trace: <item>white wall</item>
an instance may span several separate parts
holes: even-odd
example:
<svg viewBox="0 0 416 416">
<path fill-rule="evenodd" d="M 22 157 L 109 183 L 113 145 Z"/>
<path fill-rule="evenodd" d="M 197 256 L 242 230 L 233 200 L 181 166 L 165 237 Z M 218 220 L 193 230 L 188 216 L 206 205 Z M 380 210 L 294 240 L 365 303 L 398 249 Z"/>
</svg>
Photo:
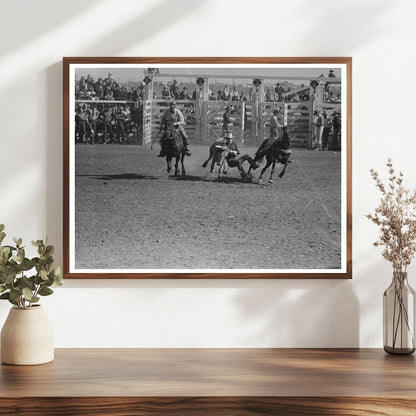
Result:
<svg viewBox="0 0 416 416">
<path fill-rule="evenodd" d="M 52 296 L 42 301 L 55 328 L 57 347 L 382 347 L 382 294 L 391 279 L 391 268 L 371 244 L 378 230 L 363 216 L 375 207 L 377 194 L 367 172 L 371 166 L 381 171 L 388 156 L 404 171 L 408 187 L 416 187 L 415 163 L 416 145 L 415 118 L 416 2 L 402 0 L 256 0 L 161 0 L 157 1 L 71 0 L 1 0 L 0 31 L 0 221 L 6 224 L 9 236 L 21 236 L 27 241 L 48 235 L 49 241 L 57 245 L 57 261 L 62 260 L 62 56 L 353 56 L 353 281 L 298 280 L 254 281 L 233 280 L 147 281 L 69 281 Z M 10 305 L 4 301 L 0 306 L 0 326 L 6 317 Z M 414 266 L 409 280 L 416 286 Z"/>
</svg>

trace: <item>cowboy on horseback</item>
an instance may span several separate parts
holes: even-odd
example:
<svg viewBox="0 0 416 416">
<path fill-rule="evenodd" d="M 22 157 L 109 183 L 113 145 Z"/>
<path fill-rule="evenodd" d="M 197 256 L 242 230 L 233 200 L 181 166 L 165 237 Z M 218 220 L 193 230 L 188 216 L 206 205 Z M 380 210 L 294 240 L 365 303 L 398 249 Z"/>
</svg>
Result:
<svg viewBox="0 0 416 416">
<path fill-rule="evenodd" d="M 279 149 L 279 159 L 281 155 L 282 160 L 286 157 L 287 149 L 285 149 L 284 141 L 284 137 L 279 135 L 279 130 L 283 132 L 283 136 L 287 135 L 287 126 L 279 123 L 278 116 L 282 112 L 278 109 L 274 109 L 270 121 L 270 137 L 263 142 L 257 151 L 254 158 L 254 162 L 261 161 L 267 152 L 272 146 L 275 148 Z"/>
<path fill-rule="evenodd" d="M 165 149 L 165 142 L 169 135 L 172 128 L 176 129 L 182 139 L 185 150 L 188 157 L 192 154 L 188 148 L 189 143 L 187 135 L 183 127 L 186 124 L 182 113 L 176 106 L 176 102 L 172 101 L 169 105 L 169 109 L 165 111 L 161 118 L 161 123 L 159 131 L 164 131 L 159 141 L 161 148 L 160 152 L 158 157 L 165 157 L 166 154 Z"/>
</svg>

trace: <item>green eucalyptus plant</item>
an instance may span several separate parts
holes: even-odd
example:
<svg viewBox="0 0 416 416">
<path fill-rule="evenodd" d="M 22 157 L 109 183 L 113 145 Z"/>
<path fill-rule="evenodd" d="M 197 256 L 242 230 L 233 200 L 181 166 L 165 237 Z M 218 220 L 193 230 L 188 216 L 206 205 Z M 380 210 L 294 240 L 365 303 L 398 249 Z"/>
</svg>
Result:
<svg viewBox="0 0 416 416">
<path fill-rule="evenodd" d="M 61 272 L 59 267 L 54 268 L 54 260 L 53 255 L 55 250 L 54 246 L 44 243 L 43 240 L 32 241 L 32 244 L 37 248 L 38 256 L 30 259 L 26 257 L 22 239 L 13 238 L 15 245 L 1 245 L 6 236 L 4 231 L 5 226 L 0 223 L 0 299 L 4 299 L 21 309 L 25 309 L 32 306 L 39 301 L 40 296 L 46 296 L 50 295 L 54 292 L 50 287 L 54 285 L 62 285 L 62 279 Z"/>
</svg>

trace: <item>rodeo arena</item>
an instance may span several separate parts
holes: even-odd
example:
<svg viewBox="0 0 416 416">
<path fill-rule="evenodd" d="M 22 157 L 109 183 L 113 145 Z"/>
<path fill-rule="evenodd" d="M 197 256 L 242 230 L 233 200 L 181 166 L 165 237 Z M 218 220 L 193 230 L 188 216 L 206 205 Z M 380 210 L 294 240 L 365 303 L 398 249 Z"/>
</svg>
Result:
<svg viewBox="0 0 416 416">
<path fill-rule="evenodd" d="M 324 68 L 321 74 L 298 76 L 259 74 L 254 67 L 252 75 L 221 72 L 211 68 L 204 69 L 182 68 L 137 68 L 137 78 L 122 77 L 123 68 L 110 67 L 104 75 L 86 69 L 75 73 L 75 258 L 76 269 L 164 271 L 202 271 L 339 269 L 341 264 L 341 81 L 336 69 Z"/>
</svg>

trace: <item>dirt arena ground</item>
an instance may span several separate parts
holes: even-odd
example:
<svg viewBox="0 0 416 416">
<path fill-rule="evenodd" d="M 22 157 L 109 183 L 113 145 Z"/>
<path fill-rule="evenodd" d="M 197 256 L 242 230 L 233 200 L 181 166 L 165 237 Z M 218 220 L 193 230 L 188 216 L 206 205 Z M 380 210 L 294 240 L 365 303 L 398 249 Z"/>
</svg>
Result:
<svg viewBox="0 0 416 416">
<path fill-rule="evenodd" d="M 282 179 L 277 178 L 282 166 L 276 168 L 273 185 L 267 184 L 267 173 L 264 187 L 256 182 L 260 170 L 255 171 L 255 182 L 243 183 L 236 169 L 230 169 L 226 179 L 219 181 L 201 166 L 208 154 L 208 146 L 191 146 L 194 155 L 186 158 L 187 177 L 174 178 L 167 174 L 165 160 L 156 157 L 159 149 L 130 145 L 81 145 L 76 145 L 75 238 L 75 260 L 77 268 L 118 269 L 312 269 L 340 268 L 341 264 L 341 193 L 340 152 L 321 152 L 293 149 L 292 161 Z M 254 154 L 255 148 L 239 145 L 241 153 Z"/>
</svg>

